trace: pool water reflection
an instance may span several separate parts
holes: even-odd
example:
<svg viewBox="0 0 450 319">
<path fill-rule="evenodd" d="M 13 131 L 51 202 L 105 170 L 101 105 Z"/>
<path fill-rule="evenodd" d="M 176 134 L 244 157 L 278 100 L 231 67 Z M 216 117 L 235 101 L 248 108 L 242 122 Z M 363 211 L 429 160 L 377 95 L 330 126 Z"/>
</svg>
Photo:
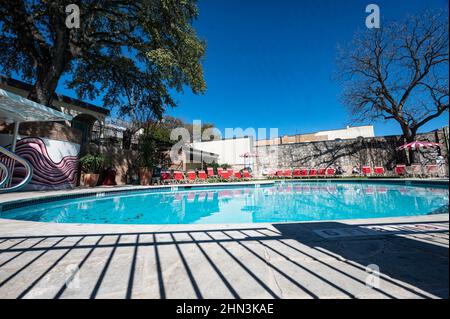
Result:
<svg viewBox="0 0 450 319">
<path fill-rule="evenodd" d="M 288 183 L 257 187 L 252 186 L 215 188 L 206 188 L 176 191 L 167 190 L 155 192 L 135 193 L 107 196 L 100 198 L 94 198 L 58 201 L 4 212 L 0 217 L 5 218 L 46 222 L 69 223 L 122 224 L 205 224 L 279 222 L 371 218 L 422 215 L 447 212 L 450 192 L 447 187 L 404 186 L 374 183 L 314 182 Z"/>
</svg>

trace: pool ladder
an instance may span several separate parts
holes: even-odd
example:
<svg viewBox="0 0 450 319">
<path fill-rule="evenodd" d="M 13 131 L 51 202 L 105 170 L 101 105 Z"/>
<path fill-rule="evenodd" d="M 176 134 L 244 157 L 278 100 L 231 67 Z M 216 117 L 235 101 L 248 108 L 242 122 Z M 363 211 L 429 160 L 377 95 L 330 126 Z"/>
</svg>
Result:
<svg viewBox="0 0 450 319">
<path fill-rule="evenodd" d="M 19 190 L 26 186 L 31 180 L 33 173 L 32 167 L 28 161 L 14 153 L 5 148 L 0 145 L 0 153 L 5 155 L 16 162 L 20 163 L 24 166 L 26 171 L 26 175 L 24 179 L 18 184 L 14 186 L 8 187 L 4 187 L 12 177 L 12 173 L 5 164 L 0 162 L 0 170 L 2 177 L 0 181 L 0 193 L 15 191 Z"/>
</svg>

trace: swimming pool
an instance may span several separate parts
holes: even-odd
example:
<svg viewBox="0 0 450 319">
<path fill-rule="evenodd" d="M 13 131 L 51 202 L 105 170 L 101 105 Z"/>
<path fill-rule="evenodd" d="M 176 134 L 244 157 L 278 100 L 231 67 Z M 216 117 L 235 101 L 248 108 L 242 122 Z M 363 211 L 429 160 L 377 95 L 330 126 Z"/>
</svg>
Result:
<svg viewBox="0 0 450 319">
<path fill-rule="evenodd" d="M 324 182 L 287 182 L 268 185 L 254 185 L 207 187 L 175 190 L 170 188 L 117 194 L 104 194 L 100 197 L 95 197 L 60 200 L 8 210 L 1 213 L 0 218 L 31 221 L 65 223 L 120 224 L 208 224 L 241 223 L 284 222 L 409 216 L 442 213 L 448 211 L 449 197 L 449 186 L 421 186 L 395 185 L 386 183 Z"/>
</svg>

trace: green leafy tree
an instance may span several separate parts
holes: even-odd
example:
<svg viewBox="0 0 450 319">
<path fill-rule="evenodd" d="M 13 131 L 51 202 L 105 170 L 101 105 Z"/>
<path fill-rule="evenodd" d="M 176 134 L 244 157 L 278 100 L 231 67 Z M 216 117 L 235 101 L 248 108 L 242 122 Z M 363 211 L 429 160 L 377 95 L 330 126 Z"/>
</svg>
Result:
<svg viewBox="0 0 450 319">
<path fill-rule="evenodd" d="M 92 99 L 102 95 L 104 105 L 112 108 L 116 107 L 123 113 L 135 115 L 140 112 L 149 112 L 152 117 L 161 117 L 166 107 L 176 105 L 170 94 L 174 91 L 182 92 L 184 87 L 189 86 L 194 93 L 202 93 L 206 89 L 201 63 L 205 50 L 205 43 L 198 38 L 192 24 L 198 15 L 196 0 L 82 0 L 53 1 L 37 0 L 2 0 L 0 7 L 0 61 L 1 71 L 9 76 L 13 72 L 34 84 L 28 98 L 46 105 L 51 105 L 55 90 L 63 75 L 68 75 L 66 84 L 68 88 L 74 89 L 79 97 Z M 73 3 L 80 7 L 80 28 L 70 28 L 66 27 L 66 6 Z"/>
</svg>

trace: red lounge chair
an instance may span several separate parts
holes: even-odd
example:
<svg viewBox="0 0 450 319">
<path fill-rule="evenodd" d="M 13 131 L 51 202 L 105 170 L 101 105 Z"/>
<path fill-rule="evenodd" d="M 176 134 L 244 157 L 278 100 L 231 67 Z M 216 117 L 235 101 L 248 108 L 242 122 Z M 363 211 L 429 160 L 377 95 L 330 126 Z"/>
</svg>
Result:
<svg viewBox="0 0 450 319">
<path fill-rule="evenodd" d="M 243 170 L 243 177 L 247 179 L 251 178 L 250 174 L 247 170 Z"/>
<path fill-rule="evenodd" d="M 289 169 L 288 169 L 284 171 L 284 177 L 288 178 L 292 178 L 292 171 Z"/>
<path fill-rule="evenodd" d="M 375 175 L 382 176 L 385 174 L 385 170 L 384 167 L 378 166 L 377 165 L 374 169 L 374 171 Z"/>
<path fill-rule="evenodd" d="M 219 173 L 219 175 L 221 178 L 226 180 L 230 177 L 228 172 L 226 171 L 221 170 Z"/>
<path fill-rule="evenodd" d="M 329 176 L 335 176 L 336 170 L 333 168 L 328 168 L 326 171 L 326 175 Z"/>
<path fill-rule="evenodd" d="M 432 176 L 437 177 L 439 176 L 439 169 L 438 165 L 432 164 L 430 164 L 425 166 L 425 172 L 427 176 L 432 177 Z"/>
<path fill-rule="evenodd" d="M 162 171 L 161 174 L 161 180 L 163 184 L 170 183 L 170 181 L 172 181 L 171 175 L 170 172 L 166 171 Z"/>
<path fill-rule="evenodd" d="M 276 176 L 280 178 L 283 177 L 283 171 L 281 170 L 277 170 L 276 175 Z"/>
<path fill-rule="evenodd" d="M 404 164 L 400 165 L 396 165 L 395 168 L 395 173 L 399 176 L 405 176 L 407 172 L 406 171 L 406 165 L 402 165 Z"/>
<path fill-rule="evenodd" d="M 303 177 L 307 177 L 309 172 L 308 169 L 301 169 L 300 171 L 300 175 Z"/>
<path fill-rule="evenodd" d="M 185 181 L 185 179 L 184 174 L 180 171 L 175 171 L 174 174 L 174 178 L 175 182 L 180 183 Z"/>
<path fill-rule="evenodd" d="M 410 167 L 410 173 L 413 177 L 417 176 L 421 176 L 422 174 L 422 166 L 418 164 L 412 164 Z"/>
<path fill-rule="evenodd" d="M 326 169 L 324 168 L 319 168 L 318 173 L 317 172 L 318 176 L 325 176 L 326 172 Z"/>
<path fill-rule="evenodd" d="M 364 166 L 363 165 L 362 170 L 363 175 L 371 175 L 372 173 L 372 168 L 369 166 Z"/>
<path fill-rule="evenodd" d="M 240 172 L 235 172 L 234 175 L 235 178 L 240 179 L 243 177 L 241 175 Z"/>
<path fill-rule="evenodd" d="M 214 170 L 212 167 L 207 167 L 207 174 L 209 178 L 211 178 L 215 177 Z"/>
<path fill-rule="evenodd" d="M 207 179 L 207 175 L 205 171 L 200 171 L 199 170 L 198 175 L 199 180 L 204 181 L 208 180 Z"/>
<path fill-rule="evenodd" d="M 316 177 L 317 175 L 317 169 L 313 169 L 315 168 L 309 170 L 309 176 L 312 177 Z"/>
<path fill-rule="evenodd" d="M 293 177 L 296 178 L 300 178 L 301 176 L 301 170 L 299 169 L 294 169 L 293 173 Z"/>
<path fill-rule="evenodd" d="M 188 181 L 191 182 L 195 182 L 196 178 L 196 174 L 195 171 L 188 171 L 187 173 Z"/>
</svg>

